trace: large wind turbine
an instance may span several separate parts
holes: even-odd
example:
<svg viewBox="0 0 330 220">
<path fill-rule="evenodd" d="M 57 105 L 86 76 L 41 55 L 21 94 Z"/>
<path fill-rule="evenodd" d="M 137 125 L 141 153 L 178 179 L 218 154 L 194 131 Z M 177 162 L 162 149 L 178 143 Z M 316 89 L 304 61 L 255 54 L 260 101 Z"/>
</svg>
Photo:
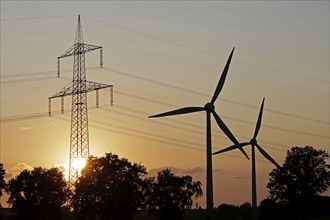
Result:
<svg viewBox="0 0 330 220">
<path fill-rule="evenodd" d="M 216 152 L 213 155 L 225 152 L 239 148 L 240 149 L 245 146 L 247 145 L 251 145 L 252 146 L 251 150 L 252 160 L 252 220 L 256 220 L 257 218 L 257 203 L 256 182 L 256 177 L 255 156 L 255 146 L 259 150 L 261 154 L 271 162 L 277 167 L 280 169 L 282 169 L 278 163 L 264 150 L 258 144 L 256 139 L 260 129 L 265 97 L 262 102 L 254 134 L 253 138 L 248 142 L 241 143 L 237 144 Z"/>
<path fill-rule="evenodd" d="M 206 159 L 207 163 L 206 165 L 207 175 L 206 184 L 207 182 L 206 189 L 207 193 L 206 194 L 207 205 L 207 209 L 211 218 L 212 214 L 213 206 L 213 190 L 212 167 L 212 157 L 211 134 L 211 113 L 214 117 L 221 130 L 228 136 L 235 145 L 237 145 L 244 155 L 248 158 L 247 154 L 240 146 L 238 142 L 231 132 L 215 111 L 215 107 L 214 104 L 219 94 L 223 87 L 233 54 L 235 48 L 233 48 L 231 53 L 224 68 L 223 72 L 217 86 L 212 98 L 210 102 L 203 107 L 188 107 L 182 108 L 164 113 L 151 116 L 149 117 L 161 117 L 182 114 L 197 112 L 202 111 L 206 111 L 206 121 L 207 129 L 206 136 L 207 134 L 206 141 Z"/>
</svg>

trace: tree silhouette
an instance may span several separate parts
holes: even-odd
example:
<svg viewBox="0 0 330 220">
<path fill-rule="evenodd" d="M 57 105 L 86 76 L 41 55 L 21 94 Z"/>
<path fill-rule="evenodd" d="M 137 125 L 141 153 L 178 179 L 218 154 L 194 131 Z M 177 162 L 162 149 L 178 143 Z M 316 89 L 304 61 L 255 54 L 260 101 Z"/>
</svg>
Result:
<svg viewBox="0 0 330 220">
<path fill-rule="evenodd" d="M 5 188 L 6 184 L 4 179 L 5 171 L 5 170 L 2 163 L 0 163 L 0 198 L 2 195 L 2 190 Z"/>
<path fill-rule="evenodd" d="M 72 206 L 78 219 L 94 219 L 98 218 L 103 219 L 131 219 L 133 215 L 139 212 L 144 206 L 144 200 L 148 185 L 148 181 L 143 178 L 147 173 L 145 167 L 139 164 L 129 162 L 127 159 L 123 158 L 120 159 L 117 155 L 109 153 L 102 157 L 91 157 L 89 158 L 85 167 L 82 171 L 77 184 L 76 185 L 76 190 L 72 200 Z"/>
<path fill-rule="evenodd" d="M 240 210 L 240 220 L 250 220 L 251 218 L 252 207 L 251 203 L 247 202 L 243 203 L 243 204 L 239 206 Z"/>
<path fill-rule="evenodd" d="M 216 218 L 218 219 L 235 220 L 239 220 L 240 217 L 239 212 L 240 211 L 239 207 L 233 205 L 227 204 L 221 204 L 221 205 L 217 207 L 216 212 Z"/>
<path fill-rule="evenodd" d="M 326 191 L 330 185 L 330 165 L 325 163 L 329 155 L 324 150 L 317 150 L 309 146 L 305 147 L 292 147 L 288 152 L 283 167 L 282 171 L 277 168 L 272 170 L 270 174 L 270 181 L 267 185 L 267 187 L 270 191 L 270 198 L 276 200 L 274 201 L 289 202 L 300 198 L 314 196 Z"/>
<path fill-rule="evenodd" d="M 237 206 L 229 204 L 222 204 L 217 207 L 215 211 L 215 219 L 235 220 L 251 220 L 251 213 L 252 207 L 250 203 L 246 202 L 239 206 Z"/>
<path fill-rule="evenodd" d="M 258 209 L 258 216 L 259 220 L 274 220 L 283 219 L 280 214 L 281 210 L 280 209 L 280 205 L 275 202 L 274 200 L 270 199 L 265 199 L 261 201 L 259 206 Z"/>
<path fill-rule="evenodd" d="M 288 216 L 288 219 L 293 219 L 300 216 L 305 218 L 305 217 L 314 215 L 315 216 L 320 213 L 320 209 L 316 214 L 316 209 L 312 209 L 314 203 L 321 201 L 317 195 L 327 190 L 330 185 L 330 165 L 325 162 L 329 156 L 328 153 L 322 150 L 317 150 L 309 146 L 305 147 L 293 147 L 287 151 L 287 155 L 283 167 L 282 171 L 277 168 L 272 170 L 270 174 L 270 182 L 266 185 L 270 192 L 270 199 L 272 199 L 286 205 L 286 212 Z"/>
<path fill-rule="evenodd" d="M 184 215 L 184 211 L 191 208 L 193 201 L 193 199 L 202 195 L 201 183 L 198 181 L 196 182 L 192 181 L 192 177 L 188 175 L 180 177 L 173 174 L 170 169 L 166 169 L 158 173 L 156 179 L 153 179 L 152 183 L 151 192 L 148 193 L 148 199 L 147 203 L 149 207 L 149 214 L 158 214 L 161 219 L 166 219 L 173 220 L 182 219 Z"/>
<path fill-rule="evenodd" d="M 58 168 L 44 169 L 46 168 L 37 167 L 31 171 L 27 170 L 23 170 L 19 175 L 9 181 L 8 185 L 6 187 L 6 191 L 9 195 L 8 203 L 12 204 L 12 208 L 16 213 L 18 219 L 31 220 L 55 220 L 60 219 L 60 210 L 62 205 L 67 201 L 69 194 L 65 180 L 62 172 Z"/>
</svg>

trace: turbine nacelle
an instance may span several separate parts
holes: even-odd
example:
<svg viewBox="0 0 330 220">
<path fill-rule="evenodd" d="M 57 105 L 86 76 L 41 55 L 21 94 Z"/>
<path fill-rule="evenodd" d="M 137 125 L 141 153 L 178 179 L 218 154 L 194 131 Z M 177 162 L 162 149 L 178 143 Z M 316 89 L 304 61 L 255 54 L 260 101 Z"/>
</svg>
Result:
<svg viewBox="0 0 330 220">
<path fill-rule="evenodd" d="M 250 140 L 250 143 L 252 146 L 256 146 L 257 144 L 257 140 L 253 138 L 253 139 Z"/>
<path fill-rule="evenodd" d="M 214 112 L 215 108 L 214 104 L 212 103 L 207 103 L 204 107 L 205 111 L 210 113 Z"/>
</svg>

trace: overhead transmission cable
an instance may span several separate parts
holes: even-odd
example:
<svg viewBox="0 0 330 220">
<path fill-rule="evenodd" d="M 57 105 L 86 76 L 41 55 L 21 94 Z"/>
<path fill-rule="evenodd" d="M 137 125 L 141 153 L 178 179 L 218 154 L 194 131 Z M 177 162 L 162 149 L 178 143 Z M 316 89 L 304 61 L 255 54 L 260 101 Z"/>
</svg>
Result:
<svg viewBox="0 0 330 220">
<path fill-rule="evenodd" d="M 0 21 L 12 21 L 27 20 L 32 20 L 47 19 L 57 18 L 72 17 L 76 17 L 76 15 L 61 15 L 57 16 L 48 16 L 32 17 L 28 17 L 14 18 L 10 18 L 0 19 Z"/>
<path fill-rule="evenodd" d="M 182 91 L 193 94 L 208 98 L 209 97 L 207 94 L 193 90 L 174 85 L 167 83 L 166 83 L 145 77 L 140 76 L 140 74 L 135 74 L 124 71 L 111 68 L 107 67 L 103 67 L 102 69 L 118 74 L 133 78 L 140 80 L 169 88 L 176 89 L 174 90 Z M 288 113 L 281 111 L 265 108 L 264 111 L 279 115 L 298 119 L 317 123 L 329 125 L 330 123 L 325 121 L 297 115 Z M 259 107 L 245 103 L 236 101 L 233 101 L 229 99 L 219 97 L 219 99 L 229 103 L 241 106 L 255 109 L 259 109 Z M 150 100 L 150 99 L 142 97 L 138 98 L 146 101 Z M 160 104 L 165 102 L 158 101 L 154 102 Z M 62 77 L 60 79 L 69 80 L 68 78 Z M 133 95 L 130 96 L 133 97 L 137 97 L 139 96 Z M 166 105 L 170 106 L 174 106 L 175 105 L 169 104 Z M 120 93 L 124 94 L 126 93 L 122 92 Z M 253 124 L 255 123 L 250 122 Z"/>
<path fill-rule="evenodd" d="M 22 83 L 27 82 L 44 80 L 55 79 L 59 77 L 57 76 L 56 75 L 57 71 L 40 71 L 38 72 L 18 73 L 0 75 L 0 84 L 1 84 Z M 101 68 L 98 66 L 91 66 L 93 67 L 89 67 L 85 68 L 88 70 L 97 69 Z M 65 70 L 61 70 L 61 72 L 72 72 L 72 69 L 63 69 Z M 33 77 L 35 76 L 45 76 L 43 77 Z M 49 76 L 52 75 L 54 76 Z"/>
<path fill-rule="evenodd" d="M 115 69 L 107 67 L 103 67 L 103 69 L 114 73 L 122 75 L 140 80 L 173 89 L 205 97 L 208 97 L 208 95 L 204 93 L 174 85 L 167 83 L 162 82 L 152 79 L 145 77 L 140 76 L 120 70 Z M 264 111 L 279 115 L 298 119 L 313 122 L 322 124 L 329 125 L 330 123 L 326 121 L 307 117 L 288 113 L 282 111 L 271 109 L 266 108 Z M 2 84 L 14 83 L 29 82 L 39 80 L 55 79 L 52 77 L 48 78 L 44 78 L 27 78 L 15 80 L 1 81 L 0 82 Z M 252 108 L 257 109 L 260 107 L 241 102 L 219 97 L 222 101 L 226 102 L 244 107 Z M 0 78 L 24 77 L 24 74 L 31 75 L 37 74 L 38 75 L 42 75 L 43 72 L 31 72 L 27 73 L 9 74 L 4 75 L 0 75 Z M 51 72 L 56 73 L 56 71 L 44 71 L 47 76 Z M 60 78 L 68 81 L 72 80 L 65 77 L 60 77 Z M 85 69 L 97 69 L 100 67 L 89 67 Z M 147 101 L 149 99 L 143 97 L 142 99 Z M 69 72 L 69 69 L 62 71 L 65 72 Z M 156 101 L 156 103 L 163 103 L 160 101 Z M 171 104 L 166 104 L 169 106 L 174 106 Z M 136 95 L 131 95 L 132 98 Z M 120 92 L 123 94 L 125 92 Z"/>
<path fill-rule="evenodd" d="M 96 22 L 115 28 L 142 36 L 169 44 L 184 48 L 195 51 L 214 56 L 221 57 L 226 57 L 226 56 L 216 53 L 212 52 L 202 49 L 194 47 L 173 41 L 158 37 L 139 31 L 117 25 L 97 19 L 87 16 L 82 15 L 82 17 L 83 17 L 92 21 Z M 278 69 L 270 67 L 241 60 L 235 58 L 232 60 L 235 60 L 240 63 L 260 68 L 284 74 L 295 77 L 303 78 L 305 79 L 328 84 L 330 83 L 329 81 L 315 78 L 304 75 L 299 74 Z M 64 15 L 62 16 L 55 16 L 33 17 L 14 18 L 4 19 L 0 19 L 0 21 L 10 21 L 27 20 L 46 19 L 55 18 L 72 17 L 77 15 Z"/>
<path fill-rule="evenodd" d="M 172 139 L 168 137 L 162 137 L 162 139 L 161 139 L 153 138 L 156 136 L 153 134 L 151 134 L 147 132 L 142 132 L 138 130 L 132 131 L 131 129 L 130 132 L 134 132 L 136 133 L 131 133 L 127 132 L 128 127 L 124 127 L 122 126 L 118 127 L 112 124 L 109 124 L 102 122 L 94 120 L 91 120 L 90 126 L 99 129 L 107 131 L 109 131 L 132 137 L 140 138 L 144 140 L 147 140 L 156 142 L 171 145 L 169 146 L 184 148 L 192 150 L 203 151 L 205 151 L 201 148 L 195 146 L 197 145 L 194 143 L 195 147 L 191 146 L 191 144 L 185 145 L 187 144 L 183 144 L 186 141 L 182 141 L 183 143 L 178 143 L 172 141 L 177 141 L 177 139 Z M 227 156 L 232 157 L 240 159 L 245 159 L 233 153 Z M 69 121 L 69 119 L 66 119 L 60 116 L 53 117 L 64 121 Z M 109 127 L 111 128 L 106 128 L 98 125 L 96 124 L 101 124 Z M 267 161 L 259 160 L 257 161 L 261 162 L 265 162 Z M 118 130 L 114 129 L 114 127 L 117 127 Z M 156 135 L 159 138 L 161 138 L 160 137 Z"/>
<path fill-rule="evenodd" d="M 324 135 L 320 135 L 308 132 L 304 132 L 291 129 L 278 127 L 266 124 L 262 126 L 269 128 L 270 129 L 271 129 L 293 133 L 311 136 L 321 138 L 329 139 L 329 136 Z M 178 107 L 180 107 L 175 105 L 163 102 L 160 102 L 160 101 L 142 97 L 141 96 L 133 95 L 130 94 L 125 92 L 117 91 L 117 93 L 138 99 L 141 99 L 149 102 L 156 103 L 168 106 Z M 253 122 L 252 122 L 240 119 L 224 116 L 226 119 L 242 123 L 255 125 L 254 124 Z M 173 119 L 167 119 L 167 120 L 176 122 L 184 125 L 188 125 L 190 128 L 196 126 L 189 123 L 180 121 L 181 120 Z M 132 109 L 130 110 L 136 113 L 143 114 L 141 115 L 147 116 L 151 114 L 151 113 L 144 112 Z M 124 109 L 129 109 L 129 108 L 121 106 L 115 105 L 119 108 Z M 207 97 L 207 95 L 203 93 L 203 96 Z M 67 80 L 69 79 L 63 78 Z"/>
<path fill-rule="evenodd" d="M 108 112 L 110 112 L 113 114 L 118 114 L 122 116 L 131 118 L 144 121 L 150 123 L 154 123 L 159 125 L 173 128 L 186 131 L 192 132 L 196 134 L 201 134 L 205 133 L 205 128 L 204 128 L 201 126 L 196 125 L 192 125 L 185 127 L 184 128 L 176 125 L 174 125 L 171 123 L 167 123 L 163 121 L 158 121 L 147 120 L 146 117 L 141 117 L 130 114 L 117 111 L 112 108 L 111 109 L 107 108 L 100 108 L 100 110 Z M 279 147 L 283 146 L 284 148 L 284 144 L 263 140 L 260 139 L 260 141 L 274 147 L 274 149 L 278 149 L 275 147 Z M 248 139 L 250 137 L 242 135 L 237 135 L 237 137 L 244 139 Z M 221 135 L 221 136 L 218 135 L 214 138 L 226 139 L 225 137 Z M 211 131 L 219 133 L 218 130 L 214 130 L 214 129 Z M 173 120 L 173 123 L 175 123 L 175 120 Z M 193 127 L 195 129 L 190 129 Z"/>
<path fill-rule="evenodd" d="M 152 79 L 145 77 L 140 76 L 120 70 L 115 69 L 107 67 L 103 67 L 104 70 L 112 72 L 118 74 L 133 78 L 147 82 L 159 85 L 177 90 L 205 97 L 208 97 L 208 95 L 204 93 L 174 85 L 167 83 L 162 82 Z M 43 80 L 54 79 L 58 77 L 45 77 L 25 78 L 21 78 L 26 76 L 43 75 L 50 75 L 51 73 L 55 73 L 55 71 L 46 71 L 44 72 L 34 72 L 24 73 L 12 74 L 0 75 L 0 78 L 16 78 L 20 77 L 21 79 L 10 80 L 0 81 L 0 84 L 20 83 L 27 82 Z M 264 111 L 280 115 L 307 121 L 324 124 L 329 125 L 330 123 L 326 121 L 288 113 L 282 111 L 271 109 L 266 108 Z M 220 99 L 226 102 L 237 105 L 254 109 L 258 109 L 258 107 L 254 105 L 249 104 L 220 97 Z M 96 69 L 100 67 L 89 67 L 85 69 Z M 62 72 L 69 72 L 69 70 L 65 70 Z M 65 79 L 65 77 L 60 77 L 61 79 Z M 144 100 L 148 100 L 148 98 L 143 98 Z M 156 102 L 161 103 L 161 100 Z M 169 106 L 173 106 L 171 103 Z"/>
<path fill-rule="evenodd" d="M 221 57 L 227 57 L 223 55 L 222 55 L 202 49 L 193 47 L 191 46 L 180 43 L 162 38 L 131 29 L 100 20 L 90 17 L 86 16 L 82 16 L 90 20 L 110 26 L 115 28 L 146 37 L 150 39 L 156 40 L 159 41 L 180 47 L 195 51 L 214 56 Z M 299 74 L 281 70 L 274 68 L 261 65 L 241 60 L 233 58 L 233 60 L 238 62 L 244 64 L 276 72 L 277 72 L 291 76 L 296 77 L 302 78 L 322 83 L 326 83 L 329 84 L 330 82 L 329 81 L 315 78 L 304 75 Z"/>
<path fill-rule="evenodd" d="M 147 82 L 159 85 L 177 90 L 182 91 L 193 94 L 209 98 L 209 95 L 204 93 L 189 89 L 163 82 L 152 79 L 135 74 L 129 73 L 124 71 L 111 68 L 107 67 L 103 67 L 104 70 L 112 72 L 118 74 L 133 78 Z M 264 111 L 270 112 L 276 114 L 308 121 L 329 125 L 330 123 L 325 121 L 298 115 L 288 113 L 276 110 L 265 108 Z M 220 96 L 220 100 L 222 100 L 225 102 L 237 105 L 251 108 L 255 109 L 259 109 L 259 107 L 257 106 L 237 101 L 233 101 L 229 99 L 221 98 Z"/>
<path fill-rule="evenodd" d="M 148 121 L 144 114 L 142 117 L 115 110 L 112 107 L 111 109 L 101 106 L 98 108 L 103 111 L 110 112 L 114 114 L 139 120 L 146 122 L 160 125 L 186 131 L 192 132 L 196 134 L 201 134 L 204 132 L 204 128 L 201 126 L 191 124 L 187 123 L 181 125 L 186 126 L 189 128 L 184 127 L 184 128 L 173 124 L 161 121 L 157 121 L 149 120 Z M 45 118 L 49 117 L 48 113 L 44 112 L 44 113 L 29 114 L 14 116 L 10 116 L 1 118 L 0 122 L 3 123 L 15 122 L 24 120 L 28 120 L 41 118 Z M 269 141 L 260 139 L 260 141 L 268 145 L 269 146 L 273 146 L 275 150 L 278 147 L 284 146 L 284 144 Z M 124 107 L 125 111 L 129 111 L 134 113 L 137 114 L 137 112 L 133 109 L 125 108 Z M 240 135 L 236 135 L 240 138 L 245 139 L 249 138 L 248 136 Z M 51 114 L 60 115 L 61 111 L 55 111 Z M 217 135 L 215 138 L 225 139 L 227 139 L 222 136 Z M 172 122 L 174 123 L 181 122 L 173 118 Z M 96 109 L 96 106 L 91 106 L 93 107 L 89 107 L 89 109 Z M 69 112 L 70 112 L 70 109 L 64 111 L 64 113 Z M 217 132 L 217 129 L 212 131 Z M 191 129 L 192 127 L 196 129 Z M 123 108 L 120 109 L 123 110 Z M 103 105 L 106 106 L 108 105 Z"/>
<path fill-rule="evenodd" d="M 263 126 L 272 129 L 281 131 L 285 131 L 293 133 L 311 136 L 316 137 L 329 139 L 329 137 L 325 135 L 320 135 L 312 133 L 299 131 L 291 129 L 278 127 L 270 125 L 265 125 Z M 177 107 L 179 107 L 172 104 L 167 103 L 142 97 L 135 95 L 131 95 L 128 93 L 118 91 L 117 93 L 138 99 L 140 99 L 151 102 L 169 106 Z M 226 118 L 229 120 L 247 124 L 253 124 L 252 122 L 240 119 L 224 116 L 224 118 Z M 167 120 L 172 120 L 177 122 L 178 123 L 185 123 L 187 122 L 182 122 L 178 120 L 174 119 L 169 119 Z M 94 69 L 99 67 L 89 67 L 89 69 Z M 69 80 L 71 80 L 64 77 L 61 79 Z M 148 115 L 151 113 L 144 113 L 142 114 Z M 14 77 L 18 76 L 18 74 L 14 74 Z M 203 94 L 204 97 L 208 96 L 205 94 Z M 30 80 L 28 79 L 20 79 L 23 80 Z M 49 72 L 44 72 L 47 74 L 49 74 Z M 39 74 L 43 72 L 37 72 Z M 40 80 L 44 79 L 45 78 L 41 78 Z M 188 126 L 192 126 L 191 124 Z M 179 87 L 178 87 L 179 89 L 181 88 Z M 105 68 L 108 69 L 110 68 Z M 195 92 L 197 91 L 192 91 Z M 272 111 L 274 110 L 269 110 Z"/>
</svg>

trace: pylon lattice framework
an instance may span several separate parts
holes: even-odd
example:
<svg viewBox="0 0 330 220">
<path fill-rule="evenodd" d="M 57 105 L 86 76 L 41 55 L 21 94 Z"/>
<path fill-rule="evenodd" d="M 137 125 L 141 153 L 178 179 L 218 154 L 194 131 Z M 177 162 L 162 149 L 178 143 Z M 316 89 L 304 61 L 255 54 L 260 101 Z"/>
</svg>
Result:
<svg viewBox="0 0 330 220">
<path fill-rule="evenodd" d="M 79 158 L 83 158 L 87 159 L 89 156 L 89 142 L 88 121 L 87 98 L 87 92 L 96 91 L 96 108 L 99 104 L 99 97 L 98 90 L 106 88 L 110 88 L 111 104 L 113 99 L 113 85 L 109 85 L 105 84 L 88 81 L 86 81 L 85 53 L 100 49 L 100 63 L 101 69 L 103 64 L 102 58 L 102 47 L 83 43 L 82 29 L 80 19 L 80 15 L 78 15 L 78 23 L 76 32 L 74 45 L 57 58 L 58 62 L 58 78 L 60 74 L 60 59 L 67 57 L 74 56 L 73 71 L 73 78 L 72 82 L 63 88 L 53 96 L 49 97 L 49 115 L 51 115 L 51 99 L 61 97 L 61 103 L 62 115 L 64 112 L 64 97 L 71 95 L 72 97 L 71 122 L 70 148 L 69 163 L 69 177 L 68 182 L 69 189 L 73 190 L 78 179 L 79 170 L 74 165 L 75 160 Z"/>
</svg>

